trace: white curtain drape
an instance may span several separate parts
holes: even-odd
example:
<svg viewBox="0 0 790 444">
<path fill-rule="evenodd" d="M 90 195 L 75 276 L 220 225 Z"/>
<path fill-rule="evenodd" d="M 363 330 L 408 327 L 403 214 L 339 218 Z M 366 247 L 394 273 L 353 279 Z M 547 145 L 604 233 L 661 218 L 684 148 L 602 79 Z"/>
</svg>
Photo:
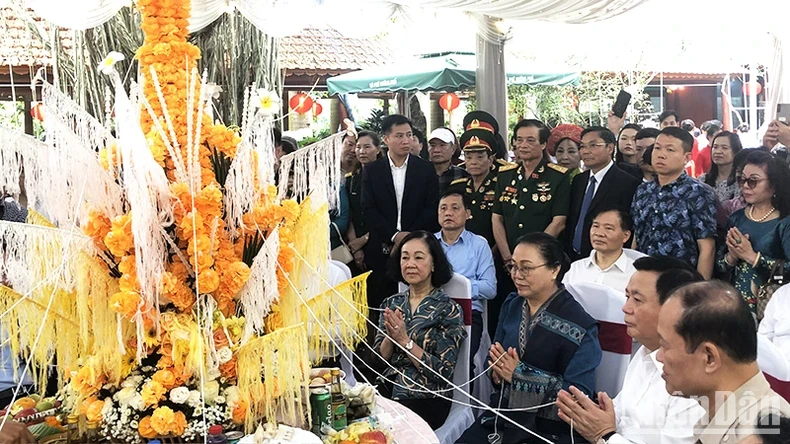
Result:
<svg viewBox="0 0 790 444">
<path fill-rule="evenodd" d="M 775 118 L 777 104 L 782 103 L 790 103 L 790 64 L 790 32 L 784 30 L 772 35 L 773 41 L 774 56 L 771 64 L 768 68 L 768 82 L 767 86 L 768 92 L 765 123 L 769 122 Z"/>
<path fill-rule="evenodd" d="M 194 32 L 203 29 L 223 14 L 236 8 L 259 29 L 271 36 L 283 36 L 295 33 L 308 26 L 324 25 L 352 35 L 364 33 L 371 35 L 382 29 L 395 11 L 405 14 L 423 9 L 449 9 L 507 19 L 545 20 L 570 23 L 583 23 L 610 18 L 625 12 L 649 0 L 534 0 L 530 1 L 516 0 L 365 0 L 193 0 L 190 31 Z M 81 30 L 99 26 L 114 16 L 123 6 L 132 5 L 132 0 L 74 0 L 66 2 L 59 0 L 22 0 L 26 6 L 31 8 L 41 17 L 61 27 Z"/>
</svg>

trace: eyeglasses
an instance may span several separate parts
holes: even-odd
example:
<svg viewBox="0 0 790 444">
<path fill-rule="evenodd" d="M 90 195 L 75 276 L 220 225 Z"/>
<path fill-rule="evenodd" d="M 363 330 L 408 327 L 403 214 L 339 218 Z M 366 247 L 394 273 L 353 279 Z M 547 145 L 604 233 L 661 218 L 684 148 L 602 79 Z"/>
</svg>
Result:
<svg viewBox="0 0 790 444">
<path fill-rule="evenodd" d="M 737 182 L 740 187 L 746 186 L 747 188 L 754 189 L 758 183 L 765 181 L 768 178 L 747 178 L 742 176 L 737 178 Z"/>
<path fill-rule="evenodd" d="M 529 277 L 533 271 L 539 268 L 549 265 L 547 262 L 543 264 L 535 266 L 520 266 L 510 263 L 506 267 L 509 273 L 515 275 L 520 273 L 524 277 Z"/>
<path fill-rule="evenodd" d="M 584 144 L 580 144 L 579 146 L 579 150 L 598 148 L 608 145 L 604 142 L 597 142 L 599 143 Z"/>
</svg>

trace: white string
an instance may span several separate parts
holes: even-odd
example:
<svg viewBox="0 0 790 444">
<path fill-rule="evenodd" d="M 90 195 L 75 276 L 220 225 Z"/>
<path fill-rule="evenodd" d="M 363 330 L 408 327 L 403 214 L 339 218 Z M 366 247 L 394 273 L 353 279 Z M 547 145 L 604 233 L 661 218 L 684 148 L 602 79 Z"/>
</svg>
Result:
<svg viewBox="0 0 790 444">
<path fill-rule="evenodd" d="M 47 317 L 51 309 L 57 289 L 57 285 L 60 280 L 61 273 L 56 280 L 46 308 L 43 315 L 40 326 L 33 344 L 29 352 L 29 356 L 33 356 L 37 347 L 45 326 Z M 27 359 L 23 371 L 15 388 L 11 399 L 8 405 L 13 405 L 17 398 L 30 366 L 31 359 Z M 71 242 L 72 236 L 76 227 L 76 221 L 74 221 L 70 227 L 63 259 L 62 258 L 61 264 L 66 262 L 65 252 Z M 82 202 L 88 175 L 84 175 L 78 202 Z M 11 409 L 8 410 L 0 423 L 0 431 L 4 428 L 10 414 Z"/>
<path fill-rule="evenodd" d="M 354 366 L 353 356 L 349 356 L 344 353 L 343 350 L 327 329 L 321 322 L 317 322 L 318 325 L 324 332 L 335 347 L 342 356 L 349 361 L 353 368 L 359 371 L 359 373 L 367 383 L 375 387 L 360 370 L 355 364 Z M 277 263 L 278 267 L 285 277 L 294 292 L 300 299 L 314 320 L 318 321 L 318 317 L 309 305 L 281 265 Z M 410 421 L 405 421 L 407 425 L 424 439 L 426 443 L 431 443 L 432 441 L 426 437 L 417 429 L 412 425 Z M 363 361 L 363 362 L 371 371 L 377 372 L 368 365 L 368 364 Z M 447 399 L 440 395 L 441 398 Z"/>
<path fill-rule="evenodd" d="M 480 405 L 484 410 L 489 411 L 509 422 L 513 425 L 549 444 L 555 444 L 542 436 L 530 430 L 506 416 L 500 413 L 469 393 L 459 389 L 466 396 Z M 426 369 L 437 376 L 447 384 L 454 388 L 457 388 L 454 383 L 429 366 L 422 366 Z M 410 351 L 396 342 L 395 344 L 409 357 L 419 361 Z M 294 249 L 294 253 L 315 273 L 314 268 Z M 363 316 L 367 319 L 366 315 L 358 310 L 355 306 L 341 297 L 340 299 L 351 306 L 359 314 Z M 374 325 L 368 318 L 367 322 L 371 324 L 376 330 L 386 336 L 388 335 L 376 325 Z M 453 401 L 453 400 L 438 393 L 439 397 Z M 328 284 L 322 276 L 318 275 L 319 279 Z"/>
</svg>

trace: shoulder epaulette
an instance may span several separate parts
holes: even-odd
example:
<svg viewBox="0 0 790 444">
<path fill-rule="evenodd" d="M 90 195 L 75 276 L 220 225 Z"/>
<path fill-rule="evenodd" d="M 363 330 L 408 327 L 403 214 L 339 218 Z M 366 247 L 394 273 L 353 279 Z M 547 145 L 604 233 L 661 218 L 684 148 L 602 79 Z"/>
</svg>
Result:
<svg viewBox="0 0 790 444">
<path fill-rule="evenodd" d="M 349 172 L 347 173 L 346 173 L 344 177 L 347 178 L 351 177 L 353 176 L 353 172 Z"/>
<path fill-rule="evenodd" d="M 498 163 L 500 165 L 508 165 L 511 163 L 503 159 L 499 158 L 497 160 L 496 158 L 496 163 Z"/>
<path fill-rule="evenodd" d="M 564 174 L 568 171 L 568 168 L 552 163 L 548 163 L 547 166 L 552 169 L 561 173 Z"/>
<path fill-rule="evenodd" d="M 498 172 L 504 172 L 512 170 L 518 168 L 518 164 L 516 163 L 508 163 L 499 167 Z"/>
<path fill-rule="evenodd" d="M 459 167 L 457 168 L 465 169 L 465 162 L 462 162 L 455 166 Z"/>
<path fill-rule="evenodd" d="M 464 184 L 466 183 L 468 179 L 466 178 L 461 178 L 454 180 L 449 184 L 452 185 Z"/>
</svg>

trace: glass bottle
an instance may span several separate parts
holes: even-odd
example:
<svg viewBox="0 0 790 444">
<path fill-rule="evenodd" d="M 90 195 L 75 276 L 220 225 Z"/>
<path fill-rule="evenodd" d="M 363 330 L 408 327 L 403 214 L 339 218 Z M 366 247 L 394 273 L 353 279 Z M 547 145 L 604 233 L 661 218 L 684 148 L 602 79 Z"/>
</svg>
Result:
<svg viewBox="0 0 790 444">
<path fill-rule="evenodd" d="M 340 369 L 334 368 L 330 372 L 332 379 L 331 391 L 332 419 L 333 429 L 337 431 L 345 429 L 348 425 L 347 416 L 348 400 L 342 391 Z"/>
<path fill-rule="evenodd" d="M 80 438 L 79 427 L 79 415 L 69 415 L 67 418 L 67 444 L 75 444 L 79 443 Z"/>
<path fill-rule="evenodd" d="M 88 421 L 86 425 L 87 427 L 87 444 L 94 444 L 99 442 L 99 432 L 98 428 L 99 424 L 97 421 Z"/>
</svg>

